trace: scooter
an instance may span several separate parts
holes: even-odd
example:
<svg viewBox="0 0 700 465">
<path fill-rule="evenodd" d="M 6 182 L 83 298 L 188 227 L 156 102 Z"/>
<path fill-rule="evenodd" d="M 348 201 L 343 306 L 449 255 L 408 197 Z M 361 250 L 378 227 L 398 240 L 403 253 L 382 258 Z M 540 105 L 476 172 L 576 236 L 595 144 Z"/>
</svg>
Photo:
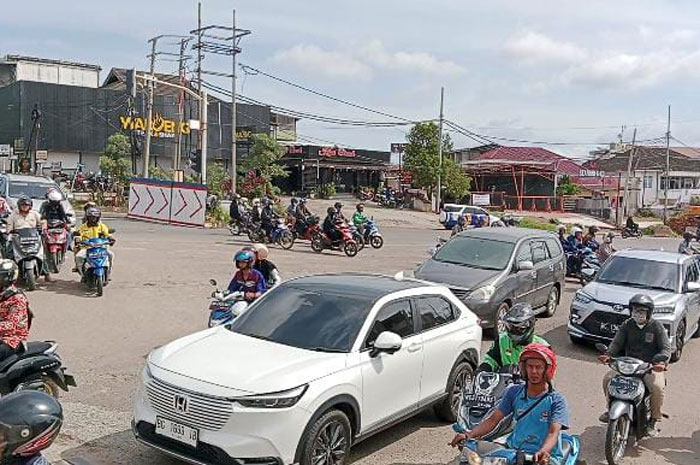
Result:
<svg viewBox="0 0 700 465">
<path fill-rule="evenodd" d="M 459 465 L 485 465 L 489 464 L 498 465 L 525 465 L 534 464 L 534 455 L 515 449 L 511 449 L 501 444 L 495 442 L 468 440 L 463 445 L 459 461 Z M 562 465 L 576 465 L 581 451 L 580 440 L 575 436 L 565 433 L 560 433 L 562 446 L 563 460 Z"/>
<path fill-rule="evenodd" d="M 48 227 L 44 235 L 44 245 L 46 252 L 46 259 L 49 272 L 55 273 L 59 273 L 64 260 L 68 242 L 68 236 L 65 222 L 58 220 L 49 220 Z"/>
<path fill-rule="evenodd" d="M 313 240 L 314 236 L 320 232 L 319 220 L 318 216 L 308 216 L 304 221 L 303 230 L 299 231 L 300 227 L 300 220 L 297 220 L 296 227 L 294 233 L 296 239 L 309 241 Z"/>
<path fill-rule="evenodd" d="M 382 235 L 376 225 L 373 218 L 371 218 L 364 224 L 364 239 L 365 243 L 369 243 L 372 247 L 376 249 L 380 249 L 384 244 L 384 240 Z"/>
<path fill-rule="evenodd" d="M 610 358 L 609 365 L 618 374 L 612 378 L 608 387 L 609 402 L 608 413 L 608 423 L 605 444 L 605 451 L 606 459 L 609 465 L 616 465 L 622 462 L 630 438 L 634 441 L 638 441 L 649 435 L 649 427 L 651 420 L 651 395 L 643 381 L 644 376 L 652 371 L 652 364 L 630 357 L 619 357 L 617 358 Z M 600 353 L 606 353 L 609 347 L 600 343 L 595 346 Z M 665 363 L 667 360 L 662 355 L 652 361 Z"/>
<path fill-rule="evenodd" d="M 103 287 L 108 284 L 111 271 L 111 264 L 108 249 L 112 242 L 107 238 L 101 237 L 97 237 L 82 242 L 80 245 L 87 248 L 86 253 L 86 259 L 82 270 L 79 270 L 83 279 L 91 289 L 95 290 L 97 296 L 103 296 Z M 116 231 L 110 228 L 108 233 L 112 234 Z"/>
<path fill-rule="evenodd" d="M 336 222 L 336 228 L 340 233 L 341 239 L 333 242 L 323 231 L 319 230 L 318 234 L 311 240 L 311 248 L 317 253 L 321 253 L 324 249 L 341 250 L 349 257 L 353 257 L 357 255 L 359 248 L 357 243 L 354 239 L 347 224 L 343 221 Z"/>
<path fill-rule="evenodd" d="M 457 417 L 457 421 L 453 427 L 456 432 L 461 433 L 467 430 L 471 430 L 491 415 L 504 393 L 512 384 L 520 382 L 520 377 L 516 366 L 507 366 L 496 372 L 479 372 L 475 377 L 472 384 L 465 387 L 460 400 Z M 513 428 L 512 414 L 502 420 L 491 432 L 481 439 L 488 441 L 495 440 L 509 434 Z"/>
<path fill-rule="evenodd" d="M 211 295 L 212 300 L 209 306 L 209 312 L 208 327 L 222 326 L 229 325 L 246 310 L 249 304 L 244 299 L 244 294 L 241 292 L 235 292 L 227 294 L 223 291 L 218 290 L 216 280 L 210 279 L 210 284 L 216 288 Z"/>
<path fill-rule="evenodd" d="M 567 258 L 567 269 L 566 276 L 578 279 L 583 286 L 584 286 L 593 280 L 599 271 L 601 267 L 600 261 L 596 253 L 591 249 L 587 247 L 587 248 L 571 253 L 566 254 Z M 578 271 L 574 270 L 574 261 L 580 261 L 580 270 Z"/>
<path fill-rule="evenodd" d="M 294 236 L 292 232 L 289 228 L 284 219 L 278 218 L 273 228 L 270 233 L 270 242 L 279 245 L 284 249 L 291 249 L 294 243 Z"/>
<path fill-rule="evenodd" d="M 250 222 L 250 215 L 246 212 L 241 214 L 240 220 L 231 220 L 228 225 L 228 228 L 231 234 L 235 236 L 248 233 Z"/>
<path fill-rule="evenodd" d="M 0 361 L 0 396 L 23 390 L 35 390 L 44 392 L 58 399 L 60 389 L 67 392 L 70 386 L 76 386 L 73 376 L 66 374 L 60 356 L 56 353 L 58 345 L 50 340 L 45 342 L 30 342 L 21 344 L 19 351 Z"/>
<path fill-rule="evenodd" d="M 621 235 L 623 239 L 624 238 L 631 238 L 629 237 L 640 239 L 643 235 L 643 234 L 640 228 L 632 229 L 625 227 L 622 231 Z"/>
<path fill-rule="evenodd" d="M 24 282 L 29 291 L 35 290 L 37 285 L 37 280 L 41 273 L 44 256 L 41 237 L 39 231 L 34 228 L 23 228 L 13 233 L 11 237 L 13 247 L 14 259 L 18 266 L 20 275 L 20 279 Z"/>
<path fill-rule="evenodd" d="M 348 224 L 349 229 L 352 236 L 358 246 L 358 250 L 360 251 L 365 248 L 366 243 L 363 235 L 359 228 L 353 224 Z"/>
</svg>

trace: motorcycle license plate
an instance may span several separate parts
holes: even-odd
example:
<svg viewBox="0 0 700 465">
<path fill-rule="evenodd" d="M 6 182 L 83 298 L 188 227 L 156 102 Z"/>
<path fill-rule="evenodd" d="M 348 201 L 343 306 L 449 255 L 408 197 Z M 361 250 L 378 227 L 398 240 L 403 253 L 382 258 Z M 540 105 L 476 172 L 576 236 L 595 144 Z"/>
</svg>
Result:
<svg viewBox="0 0 700 465">
<path fill-rule="evenodd" d="M 196 449 L 198 442 L 199 430 L 181 424 L 161 417 L 156 417 L 156 424 L 155 433 L 190 446 Z"/>
<path fill-rule="evenodd" d="M 467 403 L 474 407 L 481 408 L 489 408 L 493 406 L 495 402 L 495 398 L 491 395 L 475 394 L 467 394 L 464 399 L 466 403 Z"/>
</svg>

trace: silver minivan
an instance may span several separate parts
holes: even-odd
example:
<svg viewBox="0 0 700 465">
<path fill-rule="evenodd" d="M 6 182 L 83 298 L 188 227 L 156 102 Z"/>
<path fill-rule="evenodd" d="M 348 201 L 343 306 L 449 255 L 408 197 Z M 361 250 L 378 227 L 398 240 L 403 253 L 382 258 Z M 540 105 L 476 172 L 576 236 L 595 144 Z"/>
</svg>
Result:
<svg viewBox="0 0 700 465">
<path fill-rule="evenodd" d="M 0 175 L 0 193 L 8 202 L 15 209 L 17 199 L 22 195 L 26 195 L 32 199 L 34 210 L 39 211 L 41 205 L 46 199 L 46 194 L 49 188 L 55 188 L 62 192 L 58 184 L 52 180 L 46 177 L 4 173 Z M 75 225 L 76 221 L 74 210 L 68 199 L 68 194 L 64 193 L 64 197 L 62 204 L 72 224 Z"/>
<path fill-rule="evenodd" d="M 521 302 L 529 303 L 543 316 L 553 316 L 558 306 L 564 285 L 566 261 L 560 242 L 556 236 L 546 231 L 521 228 L 477 228 L 460 233 L 441 246 L 434 255 L 420 266 L 414 273 L 418 279 L 444 284 L 479 317 L 484 328 L 498 328 L 503 317 L 513 304 Z"/>
</svg>

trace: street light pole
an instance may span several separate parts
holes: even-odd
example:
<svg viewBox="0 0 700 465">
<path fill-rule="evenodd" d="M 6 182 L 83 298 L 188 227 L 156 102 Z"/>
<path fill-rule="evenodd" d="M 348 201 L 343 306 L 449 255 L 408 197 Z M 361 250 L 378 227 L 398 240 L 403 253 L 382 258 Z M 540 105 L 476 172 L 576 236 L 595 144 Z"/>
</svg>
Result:
<svg viewBox="0 0 700 465">
<path fill-rule="evenodd" d="M 236 10 L 233 8 L 232 17 L 232 25 L 233 29 L 232 38 L 232 95 L 231 118 L 232 145 L 231 148 L 231 170 L 230 174 L 231 178 L 231 193 L 232 195 L 236 193 L 237 170 L 237 147 L 236 124 L 236 58 L 237 52 L 236 15 Z"/>
<path fill-rule="evenodd" d="M 667 129 L 666 136 L 666 170 L 664 192 L 664 203 L 663 216 L 664 224 L 667 224 L 668 216 L 668 192 L 670 180 L 670 137 L 671 111 L 671 107 L 669 104 L 668 109 Z"/>
<path fill-rule="evenodd" d="M 439 132 L 438 150 L 439 160 L 438 182 L 437 191 L 437 209 L 439 210 L 442 198 L 442 175 L 443 153 L 443 131 L 444 109 L 444 87 L 441 87 L 440 102 Z"/>
<path fill-rule="evenodd" d="M 143 178 L 149 178 L 150 149 L 153 111 L 154 97 L 154 89 L 155 83 L 151 78 L 148 82 L 148 99 L 147 110 L 146 133 L 145 145 L 143 155 Z M 150 75 L 152 79 L 154 76 L 156 53 L 156 47 L 158 36 L 149 40 L 151 42 L 152 46 L 150 57 Z"/>
</svg>

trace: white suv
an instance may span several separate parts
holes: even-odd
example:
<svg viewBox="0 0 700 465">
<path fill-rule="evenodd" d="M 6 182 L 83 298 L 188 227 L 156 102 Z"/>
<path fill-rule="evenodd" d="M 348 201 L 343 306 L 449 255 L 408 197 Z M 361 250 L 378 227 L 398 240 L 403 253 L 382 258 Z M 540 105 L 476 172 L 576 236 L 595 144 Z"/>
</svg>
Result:
<svg viewBox="0 0 700 465">
<path fill-rule="evenodd" d="M 343 465 L 351 445 L 432 405 L 441 418 L 454 422 L 461 387 L 470 382 L 479 359 L 482 332 L 475 315 L 445 287 L 417 281 L 374 275 L 341 274 L 312 276 L 288 281 L 268 292 L 235 321 L 230 329 L 219 327 L 196 333 L 154 350 L 149 356 L 135 401 L 133 431 L 139 441 L 190 463 L 207 464 Z"/>
</svg>

